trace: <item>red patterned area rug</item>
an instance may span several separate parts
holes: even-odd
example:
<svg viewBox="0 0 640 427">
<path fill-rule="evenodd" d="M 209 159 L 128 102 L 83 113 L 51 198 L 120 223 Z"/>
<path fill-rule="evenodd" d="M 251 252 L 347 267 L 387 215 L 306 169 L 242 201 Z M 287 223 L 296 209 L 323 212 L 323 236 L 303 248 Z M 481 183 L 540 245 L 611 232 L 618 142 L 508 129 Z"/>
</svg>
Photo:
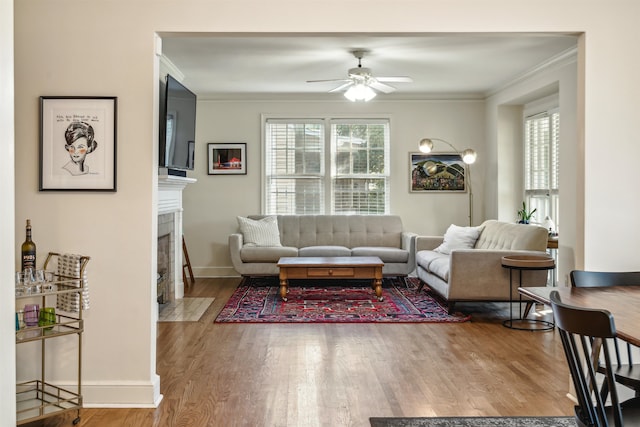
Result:
<svg viewBox="0 0 640 427">
<path fill-rule="evenodd" d="M 460 313 L 449 315 L 446 308 L 425 288 L 421 291 L 417 291 L 417 279 L 411 279 L 408 287 L 402 280 L 394 278 L 384 278 L 383 283 L 383 302 L 378 301 L 370 285 L 371 281 L 349 281 L 345 282 L 325 280 L 310 281 L 304 280 L 295 280 L 290 282 L 287 302 L 282 301 L 279 295 L 278 277 L 252 277 L 243 280 L 215 320 L 216 323 L 411 323 L 445 323 L 464 322 L 470 320 L 470 316 Z"/>
</svg>

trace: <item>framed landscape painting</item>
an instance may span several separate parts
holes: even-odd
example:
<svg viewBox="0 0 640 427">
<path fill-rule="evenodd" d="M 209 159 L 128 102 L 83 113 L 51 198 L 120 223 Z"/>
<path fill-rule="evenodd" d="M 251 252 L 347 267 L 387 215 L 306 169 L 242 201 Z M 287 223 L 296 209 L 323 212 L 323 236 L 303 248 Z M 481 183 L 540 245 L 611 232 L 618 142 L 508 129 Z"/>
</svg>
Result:
<svg viewBox="0 0 640 427">
<path fill-rule="evenodd" d="M 238 175 L 247 173 L 246 156 L 246 143 L 208 143 L 208 175 Z"/>
<path fill-rule="evenodd" d="M 466 166 L 462 159 L 460 154 L 454 153 L 410 153 L 410 191 L 422 193 L 427 192 L 466 192 Z"/>
<path fill-rule="evenodd" d="M 41 96 L 40 101 L 41 112 L 40 123 L 39 185 L 39 191 L 116 191 L 116 137 L 117 97 L 55 97 Z"/>
</svg>

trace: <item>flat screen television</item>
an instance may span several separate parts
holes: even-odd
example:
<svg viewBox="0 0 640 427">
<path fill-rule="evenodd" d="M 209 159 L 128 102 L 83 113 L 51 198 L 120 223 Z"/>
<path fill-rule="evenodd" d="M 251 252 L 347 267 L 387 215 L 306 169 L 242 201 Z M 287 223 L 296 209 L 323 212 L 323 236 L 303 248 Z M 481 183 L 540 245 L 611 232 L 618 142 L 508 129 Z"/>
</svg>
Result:
<svg viewBox="0 0 640 427">
<path fill-rule="evenodd" d="M 194 169 L 196 109 L 197 96 L 172 76 L 166 75 L 166 81 L 160 83 L 160 104 L 159 167 L 168 169 L 168 174 L 186 176 L 186 171 Z"/>
</svg>

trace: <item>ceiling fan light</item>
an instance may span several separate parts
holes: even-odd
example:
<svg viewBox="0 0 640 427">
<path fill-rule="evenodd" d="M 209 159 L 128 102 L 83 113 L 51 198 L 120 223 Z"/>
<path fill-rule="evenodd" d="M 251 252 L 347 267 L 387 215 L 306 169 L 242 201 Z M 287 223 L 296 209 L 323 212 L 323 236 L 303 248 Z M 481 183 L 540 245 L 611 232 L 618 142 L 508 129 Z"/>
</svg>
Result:
<svg viewBox="0 0 640 427">
<path fill-rule="evenodd" d="M 374 90 L 368 86 L 362 83 L 358 83 L 350 87 L 344 94 L 346 98 L 353 102 L 358 101 L 363 101 L 367 102 L 374 98 L 376 94 Z"/>
<path fill-rule="evenodd" d="M 353 102 L 354 102 L 357 100 L 356 96 L 357 92 L 355 88 L 355 86 L 351 86 L 344 94 L 345 97 L 349 100 Z"/>
<path fill-rule="evenodd" d="M 366 102 L 370 101 L 372 99 L 376 96 L 376 92 L 370 87 L 368 86 L 364 86 L 363 93 L 363 100 Z"/>
</svg>

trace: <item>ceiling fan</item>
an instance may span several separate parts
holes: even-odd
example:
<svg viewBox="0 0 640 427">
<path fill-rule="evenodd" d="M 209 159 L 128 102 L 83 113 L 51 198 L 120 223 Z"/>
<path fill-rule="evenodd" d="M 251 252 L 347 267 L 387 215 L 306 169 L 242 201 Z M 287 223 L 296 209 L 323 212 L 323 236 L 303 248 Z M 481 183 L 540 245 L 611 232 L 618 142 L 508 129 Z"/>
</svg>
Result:
<svg viewBox="0 0 640 427">
<path fill-rule="evenodd" d="M 368 101 L 377 95 L 374 89 L 383 93 L 390 93 L 396 90 L 396 88 L 385 83 L 409 83 L 414 81 L 408 76 L 382 77 L 374 77 L 370 69 L 362 66 L 361 61 L 367 51 L 363 49 L 358 49 L 351 52 L 358 60 L 358 66 L 348 70 L 348 78 L 342 79 L 308 80 L 307 83 L 328 82 L 342 82 L 343 84 L 329 91 L 329 93 L 338 92 L 342 90 L 347 89 L 344 95 L 351 101 Z"/>
</svg>

